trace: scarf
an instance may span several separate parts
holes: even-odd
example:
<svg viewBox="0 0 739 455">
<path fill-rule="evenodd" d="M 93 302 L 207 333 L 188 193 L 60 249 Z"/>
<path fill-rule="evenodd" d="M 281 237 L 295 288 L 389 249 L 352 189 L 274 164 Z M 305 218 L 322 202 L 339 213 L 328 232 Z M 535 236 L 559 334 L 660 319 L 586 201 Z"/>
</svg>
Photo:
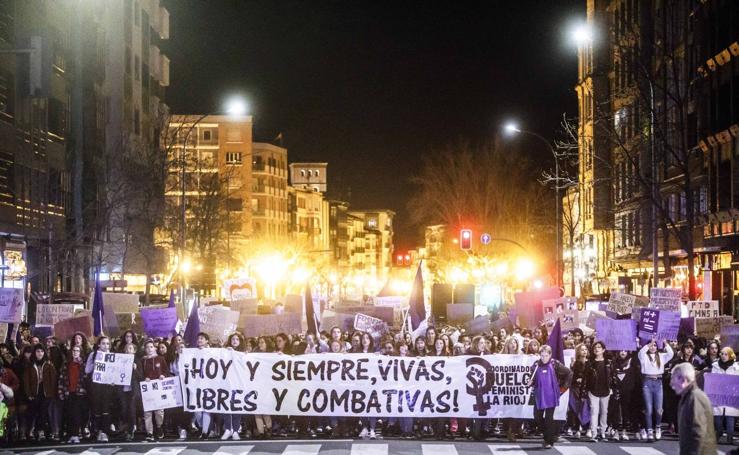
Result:
<svg viewBox="0 0 739 455">
<path fill-rule="evenodd" d="M 734 364 L 735 360 L 730 360 L 726 362 L 723 362 L 723 361 L 719 359 L 718 362 L 719 367 L 723 370 L 726 370 Z"/>
</svg>

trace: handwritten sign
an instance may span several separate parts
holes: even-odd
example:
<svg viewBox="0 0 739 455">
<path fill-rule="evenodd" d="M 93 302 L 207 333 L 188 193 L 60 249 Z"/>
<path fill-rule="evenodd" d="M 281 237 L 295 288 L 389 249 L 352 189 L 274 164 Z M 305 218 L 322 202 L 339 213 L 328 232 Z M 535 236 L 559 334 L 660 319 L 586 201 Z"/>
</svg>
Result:
<svg viewBox="0 0 739 455">
<path fill-rule="evenodd" d="M 695 318 L 696 335 L 708 339 L 713 339 L 715 335 L 720 334 L 722 326 L 727 325 L 732 325 L 734 322 L 732 317 L 727 315 L 710 318 Z"/>
<path fill-rule="evenodd" d="M 22 315 L 22 311 L 24 304 L 24 298 L 23 289 L 11 288 L 0 288 L 0 322 L 14 323 L 16 324 L 21 322 Z"/>
<path fill-rule="evenodd" d="M 639 325 L 639 337 L 643 340 L 650 340 L 657 335 L 659 320 L 659 310 L 646 308 L 648 309 L 642 309 Z"/>
<path fill-rule="evenodd" d="M 283 313 L 285 314 L 259 315 L 250 315 L 240 319 L 245 325 L 242 327 L 244 336 L 249 337 L 255 337 L 269 335 L 274 335 L 278 333 L 284 333 L 288 334 L 301 332 L 301 315 L 296 313 Z M 354 314 L 350 317 L 354 318 Z"/>
<path fill-rule="evenodd" d="M 682 295 L 682 290 L 674 288 L 650 288 L 650 299 L 649 308 L 680 312 L 680 307 Z"/>
<path fill-rule="evenodd" d="M 102 352 L 98 351 L 95 358 L 92 378 L 94 383 L 116 385 L 131 385 L 132 368 L 134 360 L 134 355 L 108 352 Z"/>
<path fill-rule="evenodd" d="M 36 327 L 53 327 L 58 322 L 73 317 L 75 312 L 75 304 L 38 304 L 36 307 Z"/>
<path fill-rule="evenodd" d="M 156 410 L 182 407 L 183 404 L 180 381 L 179 377 L 166 377 L 168 378 L 154 380 L 142 381 L 140 387 L 143 408 L 145 412 Z"/>
<path fill-rule="evenodd" d="M 608 311 L 611 311 L 618 315 L 624 315 L 631 314 L 634 308 L 646 307 L 649 303 L 649 301 L 646 297 L 623 293 L 611 293 L 607 308 Z"/>
<path fill-rule="evenodd" d="M 383 320 L 359 313 L 355 315 L 354 326 L 356 330 L 362 331 L 367 333 L 374 339 L 376 343 L 379 343 L 380 339 L 388 330 L 388 326 Z"/>
<path fill-rule="evenodd" d="M 235 279 L 229 279 L 225 280 L 222 289 L 225 300 L 234 300 L 251 299 L 257 297 L 256 290 L 256 283 L 254 279 L 250 278 L 239 278 Z"/>
<path fill-rule="evenodd" d="M 60 321 L 54 324 L 54 335 L 61 341 L 67 341 L 77 332 L 82 332 L 87 338 L 92 337 L 93 333 L 92 326 L 92 317 L 88 314 L 84 314 Z"/>
<path fill-rule="evenodd" d="M 146 308 L 142 308 L 141 313 L 145 334 L 151 337 L 169 337 L 174 333 L 178 318 L 177 315 L 177 308 L 173 308 L 166 307 L 164 308 L 156 308 L 152 309 Z"/>
<path fill-rule="evenodd" d="M 688 316 L 691 317 L 702 317 L 700 318 L 718 317 L 720 316 L 719 303 L 716 299 L 711 301 L 691 301 L 687 302 Z"/>
<path fill-rule="evenodd" d="M 725 407 L 739 408 L 739 375 L 729 374 L 724 374 L 708 373 L 704 375 L 704 390 L 712 405 L 716 407 Z"/>
<path fill-rule="evenodd" d="M 618 320 L 602 318 L 595 321 L 596 333 L 597 339 L 605 344 L 608 350 L 621 351 L 632 351 L 636 350 L 635 340 L 637 335 L 637 326 L 636 321 L 629 319 L 620 319 Z"/>
</svg>

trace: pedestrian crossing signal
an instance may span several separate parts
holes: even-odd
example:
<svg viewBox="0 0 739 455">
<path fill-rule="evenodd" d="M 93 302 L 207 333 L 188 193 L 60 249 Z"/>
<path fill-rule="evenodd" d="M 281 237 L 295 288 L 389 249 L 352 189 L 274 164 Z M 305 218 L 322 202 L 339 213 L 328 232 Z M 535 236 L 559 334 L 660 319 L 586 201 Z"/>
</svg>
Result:
<svg viewBox="0 0 739 455">
<path fill-rule="evenodd" d="M 460 248 L 463 250 L 470 250 L 471 248 L 472 235 L 472 231 L 469 229 L 462 229 L 460 232 Z"/>
</svg>

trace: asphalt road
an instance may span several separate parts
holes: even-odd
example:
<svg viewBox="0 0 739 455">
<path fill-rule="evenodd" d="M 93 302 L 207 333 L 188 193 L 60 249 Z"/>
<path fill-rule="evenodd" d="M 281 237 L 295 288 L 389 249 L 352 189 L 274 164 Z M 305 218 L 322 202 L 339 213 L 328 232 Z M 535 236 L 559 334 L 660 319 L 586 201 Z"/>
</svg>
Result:
<svg viewBox="0 0 739 455">
<path fill-rule="evenodd" d="M 557 444 L 551 449 L 543 449 L 540 442 L 529 440 L 513 443 L 489 441 L 482 442 L 450 441 L 445 442 L 390 440 L 364 441 L 360 440 L 279 440 L 275 441 L 236 441 L 232 442 L 210 441 L 188 441 L 181 443 L 174 441 L 164 441 L 153 443 L 125 443 L 62 445 L 51 446 L 41 445 L 2 449 L 1 454 L 44 455 L 74 454 L 79 455 L 118 455 L 135 454 L 158 455 L 198 455 L 203 454 L 226 455 L 323 455 L 327 454 L 376 455 L 518 455 L 532 454 L 575 455 L 669 455 L 678 454 L 678 443 L 673 440 L 664 440 L 654 443 L 634 442 L 600 442 L 594 443 L 575 440 Z M 720 446 L 719 455 L 727 455 L 733 448 L 729 446 Z"/>
</svg>

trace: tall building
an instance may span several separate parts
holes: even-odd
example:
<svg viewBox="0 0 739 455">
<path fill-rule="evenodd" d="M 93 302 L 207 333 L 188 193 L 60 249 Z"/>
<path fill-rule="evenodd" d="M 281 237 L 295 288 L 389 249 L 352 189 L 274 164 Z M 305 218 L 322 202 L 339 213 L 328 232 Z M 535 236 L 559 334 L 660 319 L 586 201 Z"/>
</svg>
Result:
<svg viewBox="0 0 739 455">
<path fill-rule="evenodd" d="M 288 213 L 288 162 L 287 149 L 266 143 L 252 143 L 252 196 L 251 203 L 253 232 L 256 237 L 272 239 L 284 239 L 288 237 L 289 218 Z"/>
<path fill-rule="evenodd" d="M 216 269 L 228 268 L 236 251 L 245 245 L 252 233 L 252 116 L 207 115 L 203 116 L 188 115 L 177 117 L 169 125 L 169 136 L 174 140 L 168 149 L 170 154 L 169 180 L 166 190 L 168 225 L 169 230 L 159 240 L 172 242 L 167 245 L 173 256 L 179 255 L 184 241 L 185 255 L 201 265 L 208 275 L 201 277 L 199 288 L 214 289 Z M 183 220 L 182 205 L 183 194 L 185 199 L 185 211 Z"/>
<path fill-rule="evenodd" d="M 330 219 L 330 209 L 328 200 L 324 199 L 323 194 L 313 189 L 290 186 L 288 190 L 289 224 L 289 231 L 292 238 L 314 253 L 322 254 L 329 251 L 330 245 Z"/>
<path fill-rule="evenodd" d="M 395 214 L 392 210 L 381 209 L 379 210 L 352 210 L 348 211 L 349 231 L 349 239 L 351 243 L 350 256 L 350 261 L 353 267 L 361 268 L 371 275 L 385 278 L 393 264 L 394 243 L 393 239 L 394 235 L 393 222 Z"/>
<path fill-rule="evenodd" d="M 345 272 L 349 270 L 350 266 L 349 236 L 348 229 L 348 220 L 349 202 L 330 200 L 329 203 L 330 216 L 329 227 L 330 231 L 329 236 L 330 248 L 333 254 L 332 260 L 339 270 Z"/>
<path fill-rule="evenodd" d="M 70 77 L 70 39 L 74 12 L 65 2 L 60 4 L 38 0 L 10 0 L 0 2 L 0 47 L 8 50 L 37 49 L 37 54 L 7 52 L 0 55 L 0 252 L 9 268 L 0 270 L 0 287 L 25 287 L 26 276 L 33 291 L 48 292 L 55 284 L 57 273 L 61 273 L 58 257 L 66 237 L 65 224 L 71 206 L 71 177 L 68 167 L 67 147 L 70 139 L 70 94 L 73 86 Z M 92 12 L 83 17 L 92 19 Z M 90 28 L 94 31 L 94 22 L 90 22 Z"/>
<path fill-rule="evenodd" d="M 323 193 L 327 192 L 327 169 L 328 163 L 322 163 L 315 162 L 311 163 L 290 163 L 290 181 L 292 186 L 296 188 L 307 189 L 318 192 Z"/>
</svg>

